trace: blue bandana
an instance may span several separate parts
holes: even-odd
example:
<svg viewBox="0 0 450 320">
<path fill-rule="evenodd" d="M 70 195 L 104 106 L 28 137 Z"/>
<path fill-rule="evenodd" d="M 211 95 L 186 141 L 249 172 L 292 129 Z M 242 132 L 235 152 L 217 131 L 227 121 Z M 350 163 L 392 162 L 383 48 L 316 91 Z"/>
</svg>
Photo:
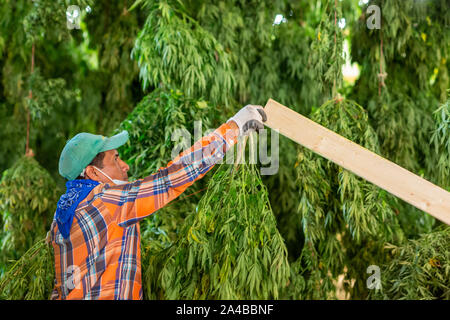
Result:
<svg viewBox="0 0 450 320">
<path fill-rule="evenodd" d="M 57 222 L 59 231 L 61 232 L 62 236 L 66 239 L 69 237 L 75 211 L 78 205 L 82 200 L 86 198 L 93 188 L 99 184 L 99 182 L 93 180 L 85 179 L 78 180 L 71 180 L 66 182 L 66 193 L 61 196 L 57 204 L 57 210 L 56 208 L 55 218 Z"/>
</svg>

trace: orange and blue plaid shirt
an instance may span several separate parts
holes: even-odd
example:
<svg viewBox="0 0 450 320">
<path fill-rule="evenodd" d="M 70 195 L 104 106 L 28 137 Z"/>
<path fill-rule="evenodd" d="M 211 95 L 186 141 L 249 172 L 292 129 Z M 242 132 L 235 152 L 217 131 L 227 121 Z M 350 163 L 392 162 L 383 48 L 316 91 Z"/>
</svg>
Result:
<svg viewBox="0 0 450 320">
<path fill-rule="evenodd" d="M 58 229 L 56 220 L 53 221 L 50 233 L 55 259 L 55 285 L 51 299 L 142 299 L 140 241 L 139 221 L 161 208 L 180 195 L 197 180 L 202 178 L 214 165 L 222 159 L 229 148 L 236 143 L 239 131 L 226 123 L 213 132 L 199 140 L 190 148 L 182 153 L 154 174 L 123 185 L 113 185 L 101 183 L 95 187 L 76 209 L 69 237 L 65 240 Z"/>
</svg>

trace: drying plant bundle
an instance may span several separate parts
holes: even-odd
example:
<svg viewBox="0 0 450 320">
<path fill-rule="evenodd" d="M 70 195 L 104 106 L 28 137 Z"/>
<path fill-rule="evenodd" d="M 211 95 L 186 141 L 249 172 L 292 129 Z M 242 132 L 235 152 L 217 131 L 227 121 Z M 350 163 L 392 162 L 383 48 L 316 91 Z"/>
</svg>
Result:
<svg viewBox="0 0 450 320">
<path fill-rule="evenodd" d="M 271 209 L 266 188 L 263 184 L 256 165 L 244 163 L 239 165 L 222 164 L 209 181 L 208 190 L 201 199 L 195 212 L 188 216 L 179 234 L 179 238 L 173 246 L 154 255 L 149 262 L 147 272 L 144 276 L 147 287 L 147 295 L 151 298 L 180 299 L 277 299 L 281 291 L 288 283 L 289 269 L 285 244 L 276 227 L 276 221 Z"/>
<path fill-rule="evenodd" d="M 0 279 L 0 299 L 17 300 L 48 300 L 54 285 L 54 264 L 53 249 L 46 239 L 42 239 L 38 241 L 18 260 L 14 264 Z"/>
<path fill-rule="evenodd" d="M 56 207 L 56 205 L 60 192 L 55 182 L 48 172 L 43 168 L 39 164 L 33 157 L 23 156 L 9 169 L 4 171 L 3 176 L 0 182 L 0 212 L 3 222 L 3 229 L 0 235 L 1 247 L 0 263 L 6 263 L 7 259 L 17 259 L 38 240 L 45 236 L 51 223 Z"/>
<path fill-rule="evenodd" d="M 384 259 L 382 252 L 383 240 L 401 241 L 403 235 L 399 227 L 395 213 L 389 205 L 387 193 L 374 185 L 320 156 L 314 154 L 310 151 L 300 147 L 296 165 L 297 173 L 297 182 L 300 188 L 298 214 L 291 218 L 292 224 L 296 224 L 303 232 L 305 237 L 305 245 L 299 259 L 302 267 L 297 268 L 307 281 L 306 291 L 293 293 L 295 298 L 325 299 L 334 297 L 337 276 L 346 274 L 346 280 L 356 279 L 360 280 L 352 288 L 346 287 L 347 291 L 362 297 L 367 293 L 365 284 L 361 279 L 365 279 L 364 271 L 370 264 Z M 316 122 L 360 145 L 374 152 L 380 152 L 377 137 L 368 120 L 367 112 L 358 104 L 350 100 L 338 98 L 326 102 L 312 114 L 311 119 Z"/>
<path fill-rule="evenodd" d="M 450 299 L 450 228 L 447 226 L 441 226 L 431 233 L 424 234 L 419 238 L 414 240 L 410 240 L 405 244 L 401 246 L 396 246 L 389 243 L 386 247 L 395 257 L 387 264 L 381 267 L 380 273 L 382 287 L 378 290 L 373 290 L 371 293 L 372 298 L 383 299 L 405 299 L 409 300 L 428 299 Z"/>
</svg>

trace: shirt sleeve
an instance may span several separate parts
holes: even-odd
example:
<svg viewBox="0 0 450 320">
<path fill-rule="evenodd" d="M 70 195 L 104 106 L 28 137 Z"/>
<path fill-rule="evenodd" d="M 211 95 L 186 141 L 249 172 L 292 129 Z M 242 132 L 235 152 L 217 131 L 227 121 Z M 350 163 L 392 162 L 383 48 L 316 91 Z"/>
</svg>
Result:
<svg viewBox="0 0 450 320">
<path fill-rule="evenodd" d="M 105 185 L 102 197 L 103 202 L 112 215 L 113 221 L 117 221 L 118 225 L 122 227 L 126 227 L 137 222 L 161 208 L 180 195 L 191 185 L 197 180 L 201 179 L 212 167 L 224 157 L 229 148 L 234 145 L 237 141 L 239 130 L 231 128 L 229 124 L 225 123 L 210 134 L 197 141 L 192 147 L 182 152 L 165 167 L 160 168 L 156 173 L 128 184 L 111 186 L 108 184 Z"/>
</svg>

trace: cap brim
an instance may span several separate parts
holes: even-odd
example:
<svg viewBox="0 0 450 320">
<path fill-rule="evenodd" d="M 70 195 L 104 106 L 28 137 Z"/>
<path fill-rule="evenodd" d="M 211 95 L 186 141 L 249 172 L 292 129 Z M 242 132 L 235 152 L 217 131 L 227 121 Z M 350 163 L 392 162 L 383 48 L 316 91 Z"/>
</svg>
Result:
<svg viewBox="0 0 450 320">
<path fill-rule="evenodd" d="M 107 138 L 103 146 L 102 147 L 99 151 L 100 152 L 116 149 L 123 145 L 128 141 L 129 137 L 128 132 L 125 130 L 118 134 L 111 137 Z"/>
</svg>

